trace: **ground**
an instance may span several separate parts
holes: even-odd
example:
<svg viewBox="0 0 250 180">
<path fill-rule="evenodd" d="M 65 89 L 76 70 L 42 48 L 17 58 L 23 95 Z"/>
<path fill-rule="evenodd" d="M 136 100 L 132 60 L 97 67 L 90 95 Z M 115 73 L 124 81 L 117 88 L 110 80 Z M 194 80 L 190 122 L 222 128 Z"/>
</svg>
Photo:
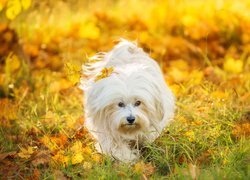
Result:
<svg viewBox="0 0 250 180">
<path fill-rule="evenodd" d="M 187 1 L 146 1 L 83 1 L 56 1 L 52 2 L 20 1 L 25 3 L 13 8 L 23 7 L 18 11 L 13 11 L 12 0 L 1 0 L 0 6 L 0 179 L 7 179 L 172 179 L 250 179 L 250 173 L 250 56 L 250 3 L 246 0 L 239 1 L 227 0 Z M 144 147 L 140 161 L 133 165 L 115 162 L 95 151 L 93 139 L 82 125 L 84 121 L 83 92 L 77 87 L 81 76 L 81 66 L 91 56 L 98 52 L 110 50 L 120 37 L 135 41 L 159 63 L 163 71 L 166 81 L 176 96 L 176 113 L 173 121 L 155 142 Z"/>
</svg>

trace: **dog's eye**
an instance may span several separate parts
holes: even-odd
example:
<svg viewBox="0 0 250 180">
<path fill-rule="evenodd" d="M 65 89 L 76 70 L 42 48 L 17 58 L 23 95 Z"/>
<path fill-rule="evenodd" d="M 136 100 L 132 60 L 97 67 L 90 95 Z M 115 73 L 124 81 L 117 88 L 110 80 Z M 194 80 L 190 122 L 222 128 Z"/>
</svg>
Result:
<svg viewBox="0 0 250 180">
<path fill-rule="evenodd" d="M 123 102 L 119 102 L 118 105 L 120 107 L 125 107 L 125 104 Z"/>
<path fill-rule="evenodd" d="M 134 105 L 135 106 L 139 106 L 141 103 L 141 101 L 136 101 Z"/>
</svg>

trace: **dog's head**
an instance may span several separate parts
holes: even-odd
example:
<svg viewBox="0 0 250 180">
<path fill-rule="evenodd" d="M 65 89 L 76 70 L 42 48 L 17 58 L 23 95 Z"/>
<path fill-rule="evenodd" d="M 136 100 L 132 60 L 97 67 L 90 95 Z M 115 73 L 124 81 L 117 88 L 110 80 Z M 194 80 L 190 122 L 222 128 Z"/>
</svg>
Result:
<svg viewBox="0 0 250 180">
<path fill-rule="evenodd" d="M 103 130 L 121 134 L 125 136 L 133 136 L 147 130 L 156 123 L 158 123 L 162 119 L 164 114 L 161 102 L 161 94 L 159 88 L 158 82 L 155 82 L 153 77 L 146 71 L 144 67 L 136 67 L 130 66 L 119 69 L 110 76 L 95 82 L 88 91 L 85 104 L 88 110 L 87 114 L 93 117 L 93 125 L 99 128 L 96 129 L 103 129 Z"/>
</svg>

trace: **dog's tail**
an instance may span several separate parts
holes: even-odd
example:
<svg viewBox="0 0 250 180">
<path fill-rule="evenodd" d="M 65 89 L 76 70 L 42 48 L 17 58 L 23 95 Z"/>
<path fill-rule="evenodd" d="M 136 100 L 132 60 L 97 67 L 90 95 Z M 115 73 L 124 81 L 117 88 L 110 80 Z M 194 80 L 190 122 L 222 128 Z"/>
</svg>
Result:
<svg viewBox="0 0 250 180">
<path fill-rule="evenodd" d="M 83 89 L 85 85 L 88 80 L 93 78 L 100 73 L 102 69 L 106 67 L 106 68 L 118 66 L 123 64 L 127 64 L 132 62 L 136 58 L 139 56 L 147 56 L 142 49 L 138 47 L 136 42 L 132 42 L 121 38 L 116 46 L 110 51 L 106 53 L 104 52 L 99 53 L 90 58 L 89 57 L 87 61 L 82 67 L 83 72 L 83 76 L 81 79 L 81 83 L 80 88 Z"/>
</svg>

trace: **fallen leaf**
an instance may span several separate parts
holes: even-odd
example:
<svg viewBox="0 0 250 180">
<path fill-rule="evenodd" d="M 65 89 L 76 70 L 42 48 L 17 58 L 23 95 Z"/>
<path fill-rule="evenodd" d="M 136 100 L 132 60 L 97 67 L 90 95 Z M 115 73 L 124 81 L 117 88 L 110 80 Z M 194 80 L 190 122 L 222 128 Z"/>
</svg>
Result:
<svg viewBox="0 0 250 180">
<path fill-rule="evenodd" d="M 69 63 L 65 63 L 64 68 L 64 70 L 66 74 L 69 81 L 73 84 L 75 84 L 79 82 L 81 75 L 81 66 L 80 66 L 76 64 L 71 63 L 67 62 Z"/>
<path fill-rule="evenodd" d="M 233 73 L 241 73 L 243 69 L 243 62 L 242 60 L 238 60 L 231 58 L 227 58 L 224 63 L 223 65 L 223 69 L 228 72 Z"/>
<path fill-rule="evenodd" d="M 48 151 L 42 150 L 44 151 L 39 151 L 35 156 L 32 161 L 31 160 L 32 165 L 36 167 L 40 165 L 44 165 L 49 163 L 51 159 L 50 151 Z"/>
<path fill-rule="evenodd" d="M 73 165 L 76 164 L 77 164 L 81 163 L 84 159 L 84 158 L 81 152 L 76 152 L 78 153 L 74 153 L 71 159 Z"/>
<path fill-rule="evenodd" d="M 9 152 L 0 154 L 0 161 L 1 161 L 8 157 L 14 157 L 12 156 L 16 155 L 17 152 L 16 151 L 13 151 Z"/>
<path fill-rule="evenodd" d="M 95 79 L 95 83 L 96 82 L 100 80 L 108 77 L 113 73 L 114 69 L 115 68 L 111 67 L 105 68 L 107 67 L 103 68 L 100 73 L 100 74 L 97 75 Z"/>
<path fill-rule="evenodd" d="M 21 146 L 20 151 L 18 154 L 18 156 L 25 159 L 29 159 L 34 152 L 34 148 L 30 146 L 26 147 L 28 148 L 22 148 Z"/>
</svg>

